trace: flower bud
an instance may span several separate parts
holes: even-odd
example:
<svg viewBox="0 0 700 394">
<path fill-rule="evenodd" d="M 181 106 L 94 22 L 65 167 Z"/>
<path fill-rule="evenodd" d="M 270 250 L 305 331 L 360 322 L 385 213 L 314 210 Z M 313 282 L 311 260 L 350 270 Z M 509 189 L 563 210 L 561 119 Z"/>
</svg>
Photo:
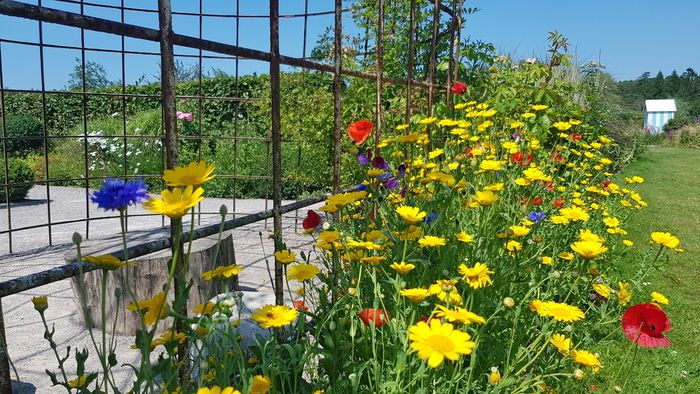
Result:
<svg viewBox="0 0 700 394">
<path fill-rule="evenodd" d="M 79 232 L 74 232 L 72 236 L 72 241 L 75 245 L 79 245 L 81 244 L 83 239 Z"/>
<path fill-rule="evenodd" d="M 38 297 L 32 297 L 32 302 L 34 306 L 34 309 L 38 311 L 41 315 L 47 308 L 48 310 L 48 301 L 46 296 L 40 296 Z"/>
<path fill-rule="evenodd" d="M 223 204 L 220 207 L 219 212 L 222 217 L 225 218 L 228 213 L 227 205 Z"/>
<path fill-rule="evenodd" d="M 515 302 L 513 298 L 509 297 L 505 297 L 502 302 L 503 302 L 503 305 L 508 308 L 512 308 L 515 304 Z"/>
<path fill-rule="evenodd" d="M 322 225 L 323 230 L 326 231 L 331 229 L 331 224 L 328 222 L 324 222 Z"/>
<path fill-rule="evenodd" d="M 585 372 L 582 370 L 577 368 L 577 369 L 574 370 L 573 374 L 576 379 L 580 380 L 584 378 L 585 376 Z"/>
</svg>

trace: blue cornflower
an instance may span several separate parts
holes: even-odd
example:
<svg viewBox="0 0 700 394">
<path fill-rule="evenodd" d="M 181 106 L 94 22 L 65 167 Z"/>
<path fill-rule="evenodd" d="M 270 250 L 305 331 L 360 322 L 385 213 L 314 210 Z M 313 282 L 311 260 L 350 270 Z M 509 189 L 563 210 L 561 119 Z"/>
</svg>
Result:
<svg viewBox="0 0 700 394">
<path fill-rule="evenodd" d="M 102 183 L 102 187 L 91 195 L 91 201 L 97 204 L 99 208 L 106 210 L 121 210 L 130 205 L 135 205 L 144 201 L 148 198 L 147 191 L 147 187 L 141 178 L 127 181 L 120 179 L 115 179 L 109 178 Z"/>
<path fill-rule="evenodd" d="M 543 220 L 547 217 L 545 213 L 536 211 L 530 211 L 528 215 L 528 219 L 529 219 L 535 223 L 538 223 Z"/>
<path fill-rule="evenodd" d="M 438 218 L 438 214 L 433 212 L 426 216 L 423 220 L 426 224 L 431 224 L 434 220 Z"/>
<path fill-rule="evenodd" d="M 367 185 L 363 184 L 358 185 L 355 189 L 357 191 L 363 191 L 367 189 L 368 188 Z"/>
</svg>

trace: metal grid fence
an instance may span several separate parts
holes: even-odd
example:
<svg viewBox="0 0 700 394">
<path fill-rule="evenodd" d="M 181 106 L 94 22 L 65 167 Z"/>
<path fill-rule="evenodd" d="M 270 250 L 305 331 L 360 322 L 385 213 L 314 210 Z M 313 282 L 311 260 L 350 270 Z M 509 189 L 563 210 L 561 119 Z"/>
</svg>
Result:
<svg viewBox="0 0 700 394">
<path fill-rule="evenodd" d="M 432 109 L 438 89 L 446 90 L 447 104 L 451 101 L 448 85 L 457 78 L 459 70 L 455 65 L 459 56 L 458 41 L 461 28 L 462 0 L 406 0 L 410 5 L 408 60 L 405 79 L 383 75 L 383 49 L 385 0 L 376 2 L 375 72 L 370 73 L 344 68 L 342 63 L 343 13 L 358 11 L 343 5 L 343 0 L 333 0 L 333 10 L 309 12 L 309 0 L 304 0 L 304 13 L 279 15 L 279 0 L 269 0 L 269 13 L 265 15 L 240 14 L 241 0 L 235 0 L 235 14 L 204 12 L 203 0 L 198 1 L 198 12 L 171 11 L 170 0 L 159 0 L 157 9 L 128 6 L 121 0 L 118 5 L 74 0 L 46 0 L 42 2 L 75 7 L 76 13 L 47 7 L 39 0 L 37 5 L 7 0 L 0 0 L 0 15 L 38 21 L 38 40 L 34 42 L 0 37 L 0 100 L 1 136 L 4 172 L 8 174 L 8 145 L 21 138 L 7 135 L 6 99 L 11 94 L 34 94 L 40 96 L 43 135 L 30 137 L 42 141 L 44 177 L 39 183 L 45 190 L 46 198 L 47 222 L 37 226 L 13 226 L 9 190 L 22 184 L 3 179 L 0 188 L 8 202 L 4 205 L 9 228 L 0 230 L 0 236 L 6 236 L 11 249 L 13 233 L 20 231 L 37 231 L 43 226 L 48 233 L 49 244 L 53 243 L 52 228 L 57 225 L 85 222 L 85 235 L 89 236 L 90 221 L 101 218 L 91 217 L 88 197 L 91 181 L 98 181 L 110 176 L 131 176 L 127 153 L 131 140 L 159 140 L 161 148 L 159 172 L 150 174 L 140 173 L 144 178 L 157 178 L 164 168 L 173 168 L 179 164 L 179 143 L 195 140 L 200 157 L 203 141 L 223 137 L 204 134 L 201 115 L 196 120 L 196 135 L 179 135 L 175 116 L 176 100 L 194 100 L 200 115 L 206 102 L 231 102 L 236 112 L 240 106 L 257 99 L 248 97 L 207 95 L 203 90 L 203 62 L 208 59 L 233 60 L 235 87 L 239 86 L 239 61 L 254 60 L 269 63 L 271 127 L 267 136 L 257 138 L 241 135 L 238 116 L 234 117 L 230 133 L 225 138 L 233 142 L 232 157 L 236 164 L 237 146 L 244 141 L 260 143 L 266 146 L 266 160 L 265 175 L 255 176 L 237 174 L 235 164 L 231 173 L 216 175 L 233 183 L 233 218 L 225 222 L 225 228 L 230 229 L 272 217 L 275 237 L 281 237 L 281 214 L 323 200 L 323 195 L 282 207 L 282 150 L 283 138 L 280 118 L 280 65 L 331 73 L 333 77 L 333 108 L 334 130 L 331 137 L 333 149 L 330 177 L 333 192 L 341 189 L 340 164 L 340 145 L 343 128 L 341 116 L 341 85 L 344 78 L 356 78 L 374 81 L 376 85 L 375 148 L 382 135 L 383 90 L 387 84 L 398 84 L 406 87 L 405 120 L 409 120 L 412 113 L 412 89 L 416 87 L 427 88 L 429 113 Z M 88 151 L 88 124 L 90 115 L 89 101 L 95 97 L 106 97 L 117 101 L 117 108 L 121 108 L 122 134 L 108 136 L 121 141 L 122 172 L 99 176 L 91 175 Z M 2 71 L 4 45 L 19 45 L 39 48 L 40 90 L 6 88 Z M 82 74 L 80 90 L 50 90 L 46 84 L 46 51 L 51 49 L 79 51 Z M 80 138 L 83 145 L 83 176 L 75 178 L 52 178 L 50 173 L 49 150 L 52 141 L 63 138 Z M 47 101 L 49 95 L 79 96 L 82 134 L 53 135 L 47 127 Z M 87 86 L 86 77 L 87 53 L 113 53 L 120 57 L 121 81 L 117 92 L 93 91 Z M 62 182 L 81 182 L 85 191 L 85 217 L 57 222 L 51 220 L 51 186 Z M 160 60 L 160 92 L 151 95 L 128 92 L 126 58 L 132 56 L 158 56 Z M 94 268 L 80 261 L 60 267 L 0 283 L 0 298 L 77 275 L 80 270 L 89 271 Z M 414 81 L 416 9 L 428 5 L 433 7 L 431 50 L 428 77 L 425 81 Z M 310 19 L 325 15 L 334 15 L 333 48 L 333 64 L 312 61 L 307 56 L 308 27 Z M 158 135 L 127 133 L 128 105 L 133 100 L 151 100 L 158 102 L 162 115 L 162 133 Z M 249 216 L 235 217 L 237 183 L 244 178 L 268 182 L 265 198 L 272 197 L 272 208 Z M 260 18 L 269 20 L 270 47 L 268 52 L 240 46 L 240 19 Z M 435 84 L 439 19 L 442 11 L 452 16 L 447 84 Z M 279 19 L 303 19 L 303 43 L 301 58 L 280 54 Z M 195 59 L 197 66 L 197 94 L 176 94 L 175 57 Z M 204 18 L 224 18 L 235 22 L 235 42 L 231 44 L 203 39 Z M 80 30 L 80 46 L 45 43 L 44 23 L 73 27 Z M 10 378 L 0 302 L 0 392 L 10 392 Z M 108 33 L 120 38 L 120 48 L 102 48 L 86 45 L 86 31 Z M 198 19 L 198 35 L 193 37 L 173 32 L 173 16 L 184 16 Z M 129 247 L 128 255 L 133 258 L 173 246 L 171 238 Z M 156 29 L 126 23 L 126 14 L 130 12 L 157 14 L 160 23 Z M 127 48 L 126 39 L 136 39 L 159 43 L 160 51 L 133 50 Z M 112 9 L 120 14 L 116 21 L 87 15 L 86 8 Z M 282 301 L 282 269 L 276 263 L 275 276 L 278 304 Z M 195 230 L 194 239 L 218 232 L 218 226 L 207 226 Z M 194 49 L 196 53 L 174 53 L 175 47 Z M 368 45 L 365 40 L 365 58 Z"/>
</svg>

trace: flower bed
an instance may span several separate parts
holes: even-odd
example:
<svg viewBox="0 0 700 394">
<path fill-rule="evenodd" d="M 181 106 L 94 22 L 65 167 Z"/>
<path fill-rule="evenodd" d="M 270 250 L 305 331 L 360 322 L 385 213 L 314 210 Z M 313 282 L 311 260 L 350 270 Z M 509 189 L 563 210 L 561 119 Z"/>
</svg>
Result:
<svg viewBox="0 0 700 394">
<path fill-rule="evenodd" d="M 249 317 L 274 335 L 258 338 L 255 347 L 242 347 L 236 308 L 228 302 L 210 302 L 196 307 L 187 317 L 183 306 L 190 290 L 178 274 L 185 262 L 175 254 L 166 288 L 151 299 L 131 301 L 127 308 L 138 313 L 143 323 L 135 343 L 144 356 L 136 371 L 135 391 L 200 392 L 268 392 L 523 392 L 554 390 L 564 379 L 581 379 L 609 368 L 617 385 L 623 365 L 609 365 L 590 349 L 613 333 L 623 331 L 633 346 L 668 346 L 671 342 L 663 335 L 671 326 L 661 306 L 669 302 L 661 293 L 644 294 L 639 284 L 669 251 L 681 252 L 679 239 L 666 232 L 651 232 L 651 249 L 635 277 L 623 276 L 616 264 L 634 247 L 624 226 L 629 215 L 647 205 L 634 188 L 645 180 L 633 176 L 618 185 L 609 169 L 615 164 L 605 154 L 614 142 L 562 109 L 538 103 L 497 112 L 490 104 L 464 100 L 438 117 L 418 118 L 385 136 L 375 150 L 358 150 L 357 163 L 365 178 L 355 190 L 330 196 L 319 214 L 310 210 L 302 225 L 315 242 L 311 250 L 289 251 L 281 242 L 275 255 L 277 267 L 284 269 L 290 306 L 263 306 Z M 144 205 L 177 221 L 204 197 L 204 183 L 213 178 L 212 167 L 202 162 L 165 172 L 164 179 L 171 188 Z M 51 378 L 68 389 L 86 392 L 94 385 L 110 392 L 109 369 L 115 365 L 105 338 L 95 345 L 103 373 L 79 371 L 77 380 Z M 145 198 L 140 184 L 108 182 L 94 200 L 104 208 L 120 210 Z M 360 148 L 374 131 L 370 121 L 359 121 L 348 126 L 349 138 Z M 242 272 L 233 264 L 202 274 L 205 280 L 227 279 Z M 160 320 L 173 316 L 175 325 L 159 337 L 154 338 Z M 99 259 L 87 259 L 106 271 L 128 264 L 117 261 L 102 266 Z M 155 365 L 149 361 L 153 353 L 160 355 Z"/>
</svg>

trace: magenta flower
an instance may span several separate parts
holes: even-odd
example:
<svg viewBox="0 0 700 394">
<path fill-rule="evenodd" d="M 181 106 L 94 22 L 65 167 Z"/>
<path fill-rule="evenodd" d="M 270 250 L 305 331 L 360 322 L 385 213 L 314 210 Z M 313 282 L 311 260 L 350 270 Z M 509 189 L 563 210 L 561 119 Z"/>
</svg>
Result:
<svg viewBox="0 0 700 394">
<path fill-rule="evenodd" d="M 176 112 L 177 118 L 178 120 L 187 121 L 192 121 L 193 119 L 193 114 L 191 113 L 186 113 L 179 111 Z"/>
</svg>

